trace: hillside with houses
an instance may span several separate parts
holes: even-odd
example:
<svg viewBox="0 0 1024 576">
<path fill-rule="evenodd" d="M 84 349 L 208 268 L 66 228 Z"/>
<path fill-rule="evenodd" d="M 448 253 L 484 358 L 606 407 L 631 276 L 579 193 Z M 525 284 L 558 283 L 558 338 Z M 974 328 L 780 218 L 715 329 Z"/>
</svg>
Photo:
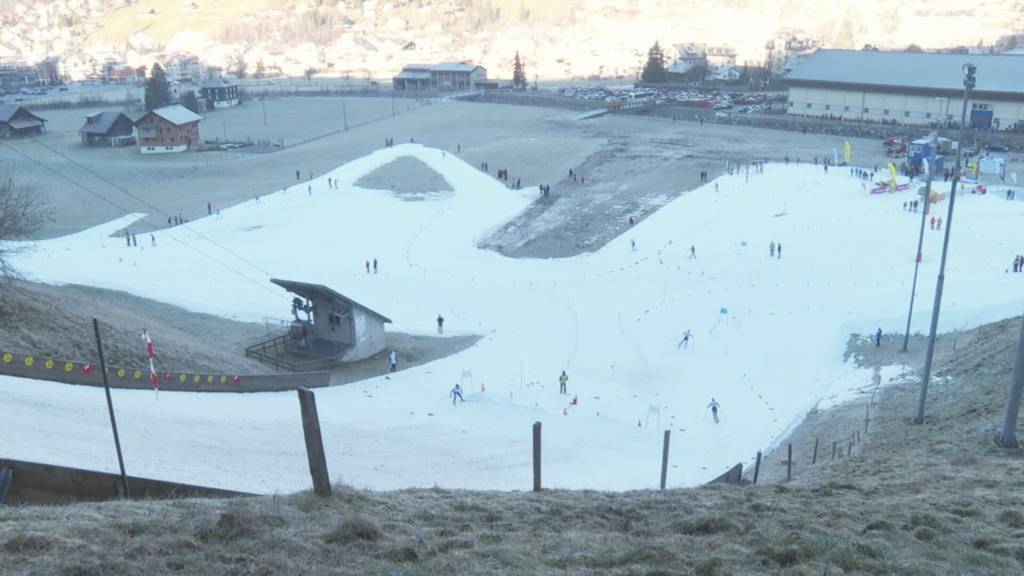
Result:
<svg viewBox="0 0 1024 576">
<path fill-rule="evenodd" d="M 918 0 L 901 3 L 840 1 L 810 12 L 792 0 L 737 0 L 711 5 L 693 1 L 669 2 L 650 0 L 562 0 L 555 2 L 492 0 L 8 0 L 0 14 L 0 66 L 5 70 L 45 66 L 41 76 L 67 80 L 100 79 L 129 82 L 141 68 L 182 58 L 199 57 L 203 65 L 242 76 L 323 76 L 347 78 L 387 78 L 409 64 L 464 60 L 488 68 L 493 76 L 509 76 L 515 52 L 522 54 L 529 79 L 634 77 L 653 39 L 660 39 L 663 45 L 697 43 L 720 49 L 740 63 L 761 64 L 790 39 L 828 47 L 859 48 L 865 45 L 899 48 L 914 44 L 926 49 L 961 45 L 1010 48 L 1005 40 L 1024 27 L 1019 0 L 955 1 L 939 6 Z"/>
</svg>

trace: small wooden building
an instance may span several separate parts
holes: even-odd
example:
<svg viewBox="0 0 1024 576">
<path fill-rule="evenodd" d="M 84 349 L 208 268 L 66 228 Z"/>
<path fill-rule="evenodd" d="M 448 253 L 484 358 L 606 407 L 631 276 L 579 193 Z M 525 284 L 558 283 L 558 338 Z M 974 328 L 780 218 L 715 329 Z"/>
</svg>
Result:
<svg viewBox="0 0 1024 576">
<path fill-rule="evenodd" d="M 194 147 L 199 143 L 199 132 L 198 125 L 203 118 L 180 105 L 172 105 L 149 111 L 136 121 L 141 154 L 149 154 L 182 152 Z"/>
<path fill-rule="evenodd" d="M 393 78 L 393 90 L 427 90 L 450 91 L 475 89 L 480 82 L 486 82 L 486 69 L 481 66 L 463 62 L 450 62 L 431 65 L 406 65 L 400 73 Z"/>
<path fill-rule="evenodd" d="M 290 337 L 289 351 L 321 358 L 330 358 L 345 362 L 359 360 L 370 357 L 386 348 L 385 323 L 392 323 L 389 318 L 323 285 L 278 279 L 270 279 L 274 283 L 297 295 L 293 300 L 292 312 L 294 317 L 289 333 Z"/>
<path fill-rule="evenodd" d="M 86 116 L 86 121 L 80 129 L 82 144 L 96 146 L 108 146 L 117 147 L 130 145 L 135 143 L 134 128 L 134 122 L 121 112 L 105 111 L 90 114 Z"/>
<path fill-rule="evenodd" d="M 200 88 L 200 96 L 207 102 L 207 109 L 213 109 L 236 106 L 240 103 L 239 94 L 239 86 L 237 82 L 226 80 L 220 76 L 206 80 Z"/>
<path fill-rule="evenodd" d="M 0 138 L 10 138 L 24 136 L 41 135 L 45 126 L 46 120 L 34 114 L 25 108 L 20 106 L 11 106 L 0 104 Z"/>
</svg>

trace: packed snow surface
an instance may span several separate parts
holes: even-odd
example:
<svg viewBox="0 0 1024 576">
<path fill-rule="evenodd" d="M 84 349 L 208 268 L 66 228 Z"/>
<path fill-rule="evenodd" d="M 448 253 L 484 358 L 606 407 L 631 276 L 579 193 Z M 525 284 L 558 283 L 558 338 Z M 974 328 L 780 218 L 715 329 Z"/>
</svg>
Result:
<svg viewBox="0 0 1024 576">
<path fill-rule="evenodd" d="M 538 189 L 512 190 L 452 154 L 412 144 L 383 149 L 306 183 L 297 184 L 179 227 L 139 236 L 137 249 L 115 235 L 138 214 L 69 236 L 38 243 L 15 263 L 33 279 L 114 288 L 199 311 L 248 320 L 288 316 L 290 295 L 268 282 L 271 276 L 325 284 L 395 320 L 392 329 L 431 334 L 437 314 L 444 315 L 446 332 L 483 334 L 481 342 L 462 353 L 386 377 L 381 377 L 315 392 L 332 480 L 378 489 L 426 486 L 484 489 L 528 489 L 531 484 L 531 424 L 542 421 L 544 486 L 622 490 L 657 486 L 663 429 L 672 429 L 670 485 L 701 484 L 776 442 L 820 400 L 871 382 L 872 373 L 843 362 L 843 352 L 851 333 L 903 332 L 920 217 L 901 208 L 917 191 L 871 195 L 871 184 L 851 176 L 849 169 L 775 164 L 715 180 L 665 206 L 595 253 L 560 260 L 517 260 L 475 248 L 475 243 L 528 206 Z M 267 493 L 307 489 L 310 484 L 295 393 L 238 395 L 114 390 L 113 394 L 126 464 L 133 475 Z M 940 329 L 957 329 L 1019 313 L 1021 276 L 1005 272 L 1021 245 L 1022 206 L 990 190 L 988 195 L 958 195 Z M 2 456 L 95 469 L 117 469 L 102 389 L 0 377 Z M 415 203 L 386 191 L 362 189 L 352 183 L 403 155 L 415 157 L 439 173 L 454 191 L 428 194 Z M 943 232 L 926 229 L 914 329 L 926 332 Z M 456 382 L 465 386 L 465 402 L 454 406 L 448 393 Z M 721 404 L 720 424 L 713 423 L 708 405 L 713 397 Z M 564 368 L 569 376 L 567 395 L 558 394 L 558 376 Z M 380 262 L 380 274 L 366 274 L 365 261 Z M 781 258 L 768 255 L 772 241 L 783 244 Z M 679 344 L 686 329 L 694 335 L 684 348 Z M 946 200 L 934 212 L 945 217 Z"/>
</svg>

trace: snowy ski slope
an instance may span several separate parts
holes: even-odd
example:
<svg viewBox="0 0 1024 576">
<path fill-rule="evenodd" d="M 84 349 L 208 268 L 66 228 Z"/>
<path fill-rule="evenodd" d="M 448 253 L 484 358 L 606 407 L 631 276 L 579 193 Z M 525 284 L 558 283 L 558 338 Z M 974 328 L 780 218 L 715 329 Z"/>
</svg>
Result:
<svg viewBox="0 0 1024 576">
<path fill-rule="evenodd" d="M 156 233 L 156 247 L 142 234 L 135 249 L 113 235 L 140 215 L 134 215 L 66 237 L 41 242 L 14 263 L 34 279 L 119 289 L 194 310 L 247 320 L 288 316 L 290 296 L 267 281 L 272 276 L 326 284 L 396 320 L 391 329 L 432 334 L 437 313 L 446 316 L 445 331 L 486 335 L 478 344 L 462 353 L 384 378 L 378 378 L 316 392 L 332 480 L 378 489 L 426 486 L 485 489 L 527 489 L 530 485 L 530 424 L 544 422 L 545 486 L 621 490 L 657 486 L 662 429 L 672 428 L 670 485 L 702 483 L 780 439 L 818 401 L 872 375 L 842 362 L 850 333 L 903 332 L 920 215 L 900 209 L 915 191 L 872 196 L 846 169 L 770 164 L 762 174 L 724 176 L 672 202 L 595 253 L 560 260 L 515 260 L 475 248 L 475 242 L 525 208 L 538 190 L 513 191 L 453 155 L 416 145 L 402 145 L 373 152 L 307 184 L 296 185 L 188 224 Z M 136 475 L 267 493 L 301 490 L 310 486 L 295 393 L 233 395 L 115 390 L 114 397 L 128 470 Z M 943 306 L 942 329 L 955 329 L 1020 313 L 1023 276 L 1005 273 L 1015 253 L 1024 252 L 1024 204 L 992 194 L 959 196 Z M 116 469 L 102 390 L 0 377 L 0 452 L 7 457 L 106 470 Z M 404 200 L 386 191 L 359 189 L 354 181 L 405 154 L 418 158 L 445 177 L 455 192 L 425 193 L 421 201 Z M 927 230 L 914 327 L 925 331 L 937 271 L 941 232 Z M 471 369 L 474 382 L 463 404 L 453 407 L 447 393 Z M 717 427 L 706 408 L 713 396 L 723 406 Z M 557 376 L 564 368 L 570 376 L 567 396 L 558 394 Z M 382 273 L 366 275 L 363 261 L 377 257 Z M 769 258 L 768 243 L 783 244 L 783 257 Z M 676 347 L 687 328 L 695 335 L 686 349 Z M 328 189 L 327 177 L 339 179 L 339 190 Z"/>
</svg>

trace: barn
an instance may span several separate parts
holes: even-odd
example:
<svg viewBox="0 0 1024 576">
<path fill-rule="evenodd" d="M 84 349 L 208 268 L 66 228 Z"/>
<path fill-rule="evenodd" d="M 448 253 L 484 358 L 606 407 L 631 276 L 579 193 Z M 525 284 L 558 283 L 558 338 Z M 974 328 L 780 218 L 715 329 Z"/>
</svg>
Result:
<svg viewBox="0 0 1024 576">
<path fill-rule="evenodd" d="M 153 110 L 148 112 L 136 121 L 140 151 L 144 154 L 171 153 L 184 151 L 194 147 L 199 143 L 199 132 L 198 125 L 203 118 L 180 105 L 172 105 Z"/>
<path fill-rule="evenodd" d="M 87 115 L 85 122 L 79 130 L 83 144 L 94 146 L 108 146 L 117 147 L 130 145 L 135 143 L 134 130 L 134 123 L 124 113 L 111 111 L 102 111 Z"/>
<path fill-rule="evenodd" d="M 451 62 L 431 65 L 406 65 L 401 72 L 393 78 L 393 89 L 398 90 L 439 90 L 443 91 L 468 90 L 476 88 L 479 82 L 486 82 L 486 69 L 480 66 L 463 62 Z"/>
<path fill-rule="evenodd" d="M 797 115 L 917 125 L 951 126 L 958 123 L 962 105 L 963 79 L 962 66 L 969 62 L 977 66 L 977 85 L 971 95 L 968 112 L 970 126 L 977 129 L 1008 130 L 1024 127 L 1024 56 L 1004 54 L 968 54 L 834 50 L 817 50 L 795 65 L 784 79 L 788 88 L 788 114 Z"/>
<path fill-rule="evenodd" d="M 34 114 L 25 108 L 19 106 L 17 107 L 0 104 L 0 138 L 8 138 L 24 136 L 31 136 L 41 134 L 45 126 L 46 120 Z"/>
</svg>

